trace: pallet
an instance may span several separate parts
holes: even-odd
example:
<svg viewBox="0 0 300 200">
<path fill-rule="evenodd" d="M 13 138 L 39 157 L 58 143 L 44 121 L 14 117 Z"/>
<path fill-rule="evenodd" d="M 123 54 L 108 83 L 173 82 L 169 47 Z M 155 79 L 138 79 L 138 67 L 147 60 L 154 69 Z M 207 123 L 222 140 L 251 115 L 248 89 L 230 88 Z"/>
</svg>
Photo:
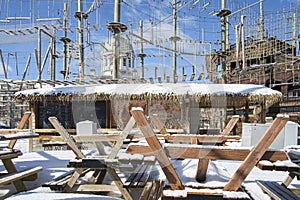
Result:
<svg viewBox="0 0 300 200">
<path fill-rule="evenodd" d="M 284 186 L 279 184 L 279 183 L 272 181 L 257 181 L 257 183 L 261 188 L 264 192 L 265 192 L 271 197 L 276 200 L 299 200 L 300 198 L 300 197 L 291 192 L 289 189 Z"/>
</svg>

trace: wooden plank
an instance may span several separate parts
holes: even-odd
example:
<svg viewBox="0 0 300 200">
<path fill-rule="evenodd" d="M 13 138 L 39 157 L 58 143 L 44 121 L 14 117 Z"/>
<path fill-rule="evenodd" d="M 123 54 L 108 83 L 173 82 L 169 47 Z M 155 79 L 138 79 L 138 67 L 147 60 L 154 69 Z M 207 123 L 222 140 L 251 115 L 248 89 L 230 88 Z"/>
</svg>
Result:
<svg viewBox="0 0 300 200">
<path fill-rule="evenodd" d="M 30 131 L 26 132 L 20 132 L 22 131 L 18 132 L 17 132 L 13 134 L 10 134 L 0 135 L 0 140 L 14 140 L 21 139 L 32 138 L 39 137 L 39 135 L 35 133 Z"/>
<path fill-rule="evenodd" d="M 17 157 L 22 155 L 22 152 L 18 150 L 19 151 L 0 151 L 0 158 L 1 160 L 10 159 L 17 158 Z"/>
<path fill-rule="evenodd" d="M 139 165 L 129 177 L 128 177 L 123 186 L 124 187 L 128 188 L 129 187 L 135 187 L 139 181 L 145 171 L 147 167 L 146 165 Z"/>
<path fill-rule="evenodd" d="M 105 177 L 107 171 L 108 170 L 105 169 L 101 170 L 100 174 L 99 174 L 97 179 L 96 182 L 97 184 L 101 184 L 103 181 Z"/>
<path fill-rule="evenodd" d="M 48 118 L 51 123 L 55 128 L 60 135 L 61 135 L 64 140 L 69 146 L 75 154 L 79 160 L 85 157 L 84 155 L 79 149 L 67 131 L 61 124 L 56 117 L 50 117 Z"/>
<path fill-rule="evenodd" d="M 91 142 L 89 141 L 98 142 L 102 142 L 106 141 L 109 142 L 114 142 L 119 140 L 120 136 L 121 133 L 111 133 L 107 134 L 96 134 L 88 136 L 80 136 L 76 135 L 72 136 L 75 141 L 78 142 Z M 139 134 L 129 134 L 127 135 L 132 136 L 132 139 L 139 139 L 143 137 L 143 135 L 138 133 Z"/>
<path fill-rule="evenodd" d="M 68 192 L 72 190 L 73 187 L 78 179 L 82 174 L 84 170 L 83 168 L 77 168 L 72 175 L 63 189 L 64 192 Z"/>
<path fill-rule="evenodd" d="M 25 127 L 26 123 L 31 115 L 31 112 L 25 112 L 22 118 L 17 127 L 17 129 L 23 129 Z M 12 139 L 14 140 L 10 140 L 9 145 L 8 143 L 8 148 L 13 149 L 17 141 L 16 139 Z"/>
<path fill-rule="evenodd" d="M 263 170 L 274 170 L 274 164 L 272 162 L 265 160 L 261 160 L 263 161 L 259 161 L 256 166 L 260 169 Z"/>
<path fill-rule="evenodd" d="M 122 194 L 125 199 L 126 200 L 133 200 L 133 198 L 130 194 L 126 188 L 123 188 L 123 184 L 120 178 L 117 174 L 114 169 L 110 168 L 107 168 L 107 171 L 118 188 L 119 190 Z"/>
<path fill-rule="evenodd" d="M 157 135 L 157 137 L 163 137 L 168 142 L 175 143 L 179 143 L 188 144 L 193 143 L 190 141 L 196 140 L 197 142 L 197 144 L 223 144 L 226 138 L 220 135 L 207 135 L 185 134 L 174 134 L 172 135 Z"/>
<path fill-rule="evenodd" d="M 42 171 L 42 167 L 35 167 L 35 168 L 19 171 L 11 173 L 8 174 L 0 177 L 0 185 L 3 185 L 8 184 L 17 180 L 20 180 L 24 178 L 32 175 L 37 174 L 37 173 Z"/>
<path fill-rule="evenodd" d="M 70 171 L 69 171 L 55 178 L 51 181 L 43 184 L 42 187 L 49 187 L 52 183 L 52 185 L 57 184 L 55 183 L 63 179 L 70 178 L 70 177 L 74 172 L 76 170 L 72 170 Z"/>
<path fill-rule="evenodd" d="M 162 134 L 163 135 L 168 133 L 165 127 L 162 123 L 158 117 L 158 115 L 156 114 L 154 114 L 150 116 L 150 118 L 151 120 L 159 131 L 161 135 Z"/>
<path fill-rule="evenodd" d="M 17 133 L 18 132 L 28 132 L 33 130 L 29 129 L 20 129 L 14 128 L 16 129 L 0 129 L 0 135 L 13 134 Z"/>
<path fill-rule="evenodd" d="M 155 156 L 159 163 L 172 189 L 176 190 L 180 190 L 184 189 L 184 187 L 175 170 L 169 159 L 164 151 L 153 130 L 147 121 L 141 108 L 134 108 L 130 111 L 135 120 L 137 125 L 144 135 L 146 140 L 149 145 L 151 150 L 155 155 Z"/>
<path fill-rule="evenodd" d="M 267 130 L 263 136 L 251 151 L 247 157 L 240 166 L 231 179 L 225 186 L 224 189 L 226 191 L 237 191 L 238 189 L 241 185 L 244 180 L 248 175 L 257 163 L 263 156 L 269 147 L 286 124 L 288 121 L 288 117 L 282 116 L 278 116 Z"/>
<path fill-rule="evenodd" d="M 103 184 L 99 185 L 101 184 L 82 184 L 78 185 L 74 185 L 74 188 L 73 186 L 72 191 L 83 192 L 108 192 L 112 191 L 111 192 L 119 190 L 118 189 L 118 187 L 114 185 Z"/>
<path fill-rule="evenodd" d="M 11 160 L 12 159 L 2 159 L 3 165 L 4 165 L 6 169 L 9 174 L 12 173 L 13 173 L 17 172 L 16 168 Z M 26 191 L 26 188 L 24 184 L 21 180 L 16 180 L 14 181 L 13 182 L 14 186 L 18 192 L 25 191 Z"/>
<path fill-rule="evenodd" d="M 125 182 L 124 185 L 124 187 L 129 187 L 131 188 L 135 187 L 139 187 L 140 188 L 145 186 L 147 182 L 148 178 L 149 179 L 152 167 L 153 166 L 145 165 L 139 165 L 135 170 L 128 178 Z"/>
<path fill-rule="evenodd" d="M 83 158 L 82 161 L 82 168 L 100 169 L 106 169 L 107 167 L 105 163 L 104 159 L 97 159 L 87 158 Z"/>
<path fill-rule="evenodd" d="M 250 148 L 240 148 L 238 147 L 232 148 L 216 146 L 194 145 L 174 144 L 164 144 L 164 148 L 166 153 L 169 158 L 178 159 L 188 159 L 186 158 L 194 159 L 198 159 L 205 158 L 211 160 L 236 160 L 243 161 L 248 155 L 251 151 Z M 141 154 L 145 156 L 154 156 L 156 152 L 153 152 L 149 146 L 136 144 L 130 144 L 126 150 L 126 153 L 137 154 Z M 287 154 L 283 151 L 269 150 L 264 153 L 261 160 L 268 160 L 274 162 L 278 160 L 288 160 Z"/>
<path fill-rule="evenodd" d="M 152 200 L 160 199 L 158 198 L 160 197 L 159 194 L 156 192 L 158 192 L 160 188 L 158 187 L 162 186 L 158 183 L 160 183 L 159 180 L 153 180 L 152 183 L 152 187 L 149 194 L 149 198 L 150 196 Z"/>
<path fill-rule="evenodd" d="M 283 181 L 282 184 L 283 185 L 286 187 L 288 187 L 294 178 L 295 178 L 296 174 L 291 172 L 290 172 Z"/>
<path fill-rule="evenodd" d="M 154 182 L 150 181 L 146 183 L 146 187 L 145 185 L 143 192 L 142 190 L 142 193 L 140 197 L 140 200 L 149 200 L 151 196 L 150 197 L 150 192 L 152 188 L 153 184 L 153 183 Z"/>
<path fill-rule="evenodd" d="M 239 120 L 239 116 L 237 115 L 236 115 L 232 116 L 232 117 L 226 126 L 221 134 L 223 136 L 228 136 L 238 121 Z"/>
<path fill-rule="evenodd" d="M 257 183 L 262 189 L 264 191 L 271 197 L 275 200 L 299 200 L 299 197 L 297 196 L 288 189 L 285 187 L 276 182 L 270 181 L 258 181 Z"/>
<path fill-rule="evenodd" d="M 118 140 L 117 141 L 113 147 L 110 154 L 109 153 L 108 159 L 112 159 L 116 157 L 116 156 L 123 144 L 123 142 L 127 137 L 129 134 L 129 133 L 135 124 L 135 119 L 132 117 L 131 117 L 128 122 L 126 126 L 122 132 L 119 136 Z"/>
<path fill-rule="evenodd" d="M 68 183 L 75 171 L 76 170 L 72 170 L 72 171 L 67 172 L 56 178 L 53 181 L 43 184 L 42 187 L 50 187 L 51 190 L 57 190 L 62 191 L 65 187 L 67 183 Z M 91 169 L 86 169 L 81 173 L 81 177 L 82 176 L 89 172 L 90 170 Z"/>
</svg>

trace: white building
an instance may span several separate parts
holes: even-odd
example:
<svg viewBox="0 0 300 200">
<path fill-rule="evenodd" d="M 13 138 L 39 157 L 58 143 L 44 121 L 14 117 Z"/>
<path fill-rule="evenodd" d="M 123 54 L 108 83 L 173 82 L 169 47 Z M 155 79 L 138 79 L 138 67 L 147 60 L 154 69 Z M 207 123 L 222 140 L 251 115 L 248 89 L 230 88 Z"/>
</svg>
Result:
<svg viewBox="0 0 300 200">
<path fill-rule="evenodd" d="M 101 76 L 107 78 L 112 78 L 114 65 L 114 61 L 115 55 L 118 59 L 117 58 L 118 66 L 118 77 L 121 78 L 132 78 L 132 72 L 134 68 L 134 51 L 132 46 L 130 40 L 120 35 L 119 40 L 120 41 L 115 42 L 115 37 L 110 38 L 105 44 L 102 53 L 101 51 L 102 63 L 102 69 Z"/>
</svg>

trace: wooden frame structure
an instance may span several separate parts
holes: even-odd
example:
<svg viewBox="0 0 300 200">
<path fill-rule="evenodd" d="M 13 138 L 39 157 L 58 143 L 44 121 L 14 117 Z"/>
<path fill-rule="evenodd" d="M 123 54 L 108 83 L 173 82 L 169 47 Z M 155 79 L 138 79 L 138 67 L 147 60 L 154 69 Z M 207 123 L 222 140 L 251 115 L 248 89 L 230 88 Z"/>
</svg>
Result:
<svg viewBox="0 0 300 200">
<path fill-rule="evenodd" d="M 27 191 L 25 184 L 23 182 L 24 180 L 28 180 L 32 181 L 37 179 L 37 173 L 42 171 L 42 167 L 37 167 L 29 169 L 18 171 L 16 167 L 12 161 L 12 159 L 16 158 L 23 153 L 19 150 L 14 148 L 16 143 L 18 139 L 38 137 L 39 135 L 27 129 L 23 129 L 31 114 L 30 112 L 26 112 L 23 116 L 19 124 L 16 129 L 9 129 L 1 130 L 0 140 L 4 140 L 9 141 L 7 147 L 3 149 L 1 149 L 0 154 L 0 158 L 7 172 L 5 175 L 0 176 L 0 185 L 4 185 L 8 184 L 13 183 L 17 192 Z"/>
<path fill-rule="evenodd" d="M 153 155 L 156 157 L 169 183 L 172 190 L 183 190 L 184 186 L 175 171 L 168 158 L 184 158 L 199 159 L 198 171 L 196 179 L 200 177 L 200 179 L 204 177 L 207 169 L 207 164 L 208 160 L 217 160 L 221 159 L 228 160 L 243 160 L 242 164 L 224 188 L 224 191 L 237 191 L 245 179 L 260 159 L 273 161 L 282 160 L 288 160 L 287 155 L 282 151 L 268 151 L 268 148 L 288 121 L 288 117 L 282 115 L 278 116 L 267 130 L 261 139 L 253 149 L 247 149 L 243 148 L 237 149 L 232 149 L 224 147 L 217 147 L 198 145 L 188 145 L 166 144 L 162 147 L 159 142 L 150 125 L 147 121 L 141 108 L 133 108 L 131 112 L 140 130 L 141 130 L 145 137 L 149 146 L 130 145 L 126 152 L 134 154 Z M 230 123 L 228 126 L 232 127 L 234 123 Z"/>
<path fill-rule="evenodd" d="M 78 191 L 115 191 L 116 187 L 110 185 L 96 184 L 81 185 L 77 187 L 74 187 L 76 182 L 84 173 L 88 167 L 84 167 L 83 164 L 79 164 L 80 167 L 75 166 L 71 162 L 70 165 L 77 168 L 76 169 L 70 178 L 66 180 L 63 186 L 63 191 L 68 192 L 73 190 Z M 94 180 L 95 176 L 101 171 L 104 172 L 98 177 L 101 178 L 97 180 L 97 183 L 102 183 L 102 179 L 103 179 L 106 172 L 108 172 L 118 189 L 122 194 L 125 199 L 131 200 L 132 198 L 127 189 L 123 188 L 123 184 L 121 180 L 113 167 L 106 166 L 107 163 L 98 160 L 98 166 L 94 165 L 95 172 L 94 173 L 90 180 Z M 86 158 L 84 154 L 79 150 L 72 138 L 68 133 L 64 127 L 59 122 L 56 117 L 51 117 L 48 119 L 69 146 L 75 154 L 78 162 L 82 162 Z M 135 120 L 131 119 L 122 134 L 117 141 L 111 153 L 108 157 L 109 161 L 110 160 L 114 159 L 120 148 L 123 142 L 122 138 L 126 138 L 129 132 L 134 125 L 134 121 Z M 102 163 L 99 166 L 99 162 Z"/>
</svg>

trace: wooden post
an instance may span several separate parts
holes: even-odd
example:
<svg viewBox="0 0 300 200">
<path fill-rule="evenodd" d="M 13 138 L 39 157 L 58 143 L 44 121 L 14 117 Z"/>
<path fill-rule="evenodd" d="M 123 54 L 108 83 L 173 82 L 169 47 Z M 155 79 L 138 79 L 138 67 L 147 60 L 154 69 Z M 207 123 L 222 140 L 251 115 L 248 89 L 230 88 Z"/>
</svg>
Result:
<svg viewBox="0 0 300 200">
<path fill-rule="evenodd" d="M 222 133 L 222 136 L 228 136 L 230 132 L 234 127 L 238 121 L 239 120 L 239 116 L 238 115 L 234 115 L 228 123 L 224 129 Z"/>
<path fill-rule="evenodd" d="M 143 108 L 134 108 L 130 111 L 135 120 L 137 125 L 144 135 L 145 138 L 151 149 L 159 163 L 163 171 L 167 178 L 172 190 L 180 190 L 184 189 L 184 187 L 175 170 L 169 159 L 163 149 L 155 134 L 150 125 L 147 121 L 143 112 Z"/>
<path fill-rule="evenodd" d="M 160 119 L 159 119 L 157 114 L 152 114 L 154 115 L 150 116 L 151 121 L 153 122 L 156 127 L 160 132 L 160 134 L 167 134 L 166 128 L 164 126 L 161 122 Z"/>
<path fill-rule="evenodd" d="M 286 116 L 281 115 L 276 118 L 269 128 L 268 128 L 263 136 L 258 142 L 248 155 L 235 173 L 231 179 L 226 185 L 224 188 L 224 191 L 237 191 L 241 184 L 264 154 L 275 139 L 282 129 L 286 124 L 288 120 L 288 116 Z"/>
<path fill-rule="evenodd" d="M 195 177 L 198 182 L 201 182 L 206 180 L 206 176 L 209 163 L 209 160 L 207 159 L 199 159 L 198 162 L 196 177 Z"/>
<path fill-rule="evenodd" d="M 205 159 L 206 158 L 202 159 L 199 159 L 198 161 L 197 170 L 195 178 L 198 182 L 201 182 L 206 180 L 206 176 L 209 162 L 209 159 Z M 191 141 L 192 144 L 197 144 L 198 142 L 197 137 L 195 140 L 194 137 Z"/>
</svg>

